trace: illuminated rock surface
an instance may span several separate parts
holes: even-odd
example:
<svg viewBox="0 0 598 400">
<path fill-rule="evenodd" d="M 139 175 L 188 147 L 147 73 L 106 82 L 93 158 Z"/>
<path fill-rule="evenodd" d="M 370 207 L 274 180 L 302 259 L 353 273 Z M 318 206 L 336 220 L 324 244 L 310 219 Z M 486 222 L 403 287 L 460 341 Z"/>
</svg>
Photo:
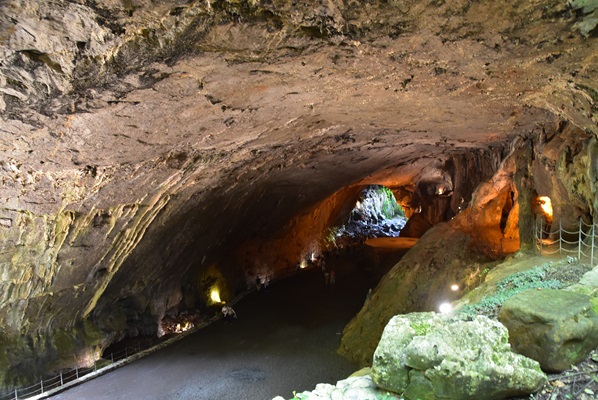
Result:
<svg viewBox="0 0 598 400">
<path fill-rule="evenodd" d="M 529 241 L 530 198 L 536 193 L 550 196 L 565 224 L 594 215 L 597 208 L 597 75 L 595 9 L 585 1 L 482 2 L 452 1 L 351 2 L 227 1 L 6 0 L 0 4 L 0 202 L 0 385 L 37 378 L 43 371 L 90 363 L 107 345 L 128 335 L 155 334 L 164 315 L 197 306 L 207 313 L 210 289 L 217 284 L 225 301 L 248 288 L 258 275 L 287 276 L 311 249 L 323 248 L 326 230 L 344 221 L 363 187 L 374 183 L 390 187 L 406 210 L 422 209 L 411 230 L 415 237 L 472 204 L 473 208 L 431 231 L 415 255 L 385 279 L 343 338 L 351 358 L 368 363 L 384 325 L 396 311 L 434 308 L 436 299 L 423 296 L 424 291 L 468 274 L 458 270 L 468 259 L 480 265 Z M 424 271 L 414 282 L 414 296 L 405 291 L 392 301 L 394 280 L 410 274 L 405 268 Z M 442 249 L 461 259 L 429 254 Z M 372 333 L 362 329 L 375 316 Z M 437 193 L 439 187 L 452 189 L 451 195 Z"/>
<path fill-rule="evenodd" d="M 531 393 L 541 388 L 546 381 L 546 377 L 542 372 L 537 362 L 510 351 L 507 329 L 499 323 L 482 316 L 476 317 L 472 320 L 432 313 L 415 313 L 393 317 L 387 325 L 374 355 L 371 377 L 378 387 L 401 394 L 408 400 L 424 399 L 501 399 Z"/>
<path fill-rule="evenodd" d="M 326 384 L 318 384 L 313 391 L 306 391 L 295 395 L 302 400 L 377 400 L 381 399 L 388 400 L 399 400 L 400 396 L 396 394 L 380 389 L 375 385 L 369 375 L 350 377 L 344 380 L 339 381 L 336 385 Z M 280 395 L 272 400 L 285 400 Z"/>
</svg>

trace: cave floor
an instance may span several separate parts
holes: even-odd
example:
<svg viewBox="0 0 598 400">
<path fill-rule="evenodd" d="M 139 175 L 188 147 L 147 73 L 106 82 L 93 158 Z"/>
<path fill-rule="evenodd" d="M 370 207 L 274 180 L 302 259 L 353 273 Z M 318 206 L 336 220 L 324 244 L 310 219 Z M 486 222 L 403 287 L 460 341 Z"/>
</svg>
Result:
<svg viewBox="0 0 598 400">
<path fill-rule="evenodd" d="M 322 271 L 318 268 L 302 271 L 295 277 L 272 284 L 267 292 L 263 290 L 247 296 L 234 307 L 239 319 L 229 324 L 221 320 L 159 351 L 112 372 L 52 397 L 56 400 L 145 399 L 270 399 L 278 395 L 291 398 L 293 391 L 311 390 L 320 382 L 334 383 L 355 371 L 356 367 L 336 354 L 343 328 L 363 304 L 369 289 L 374 287 L 380 278 L 411 246 L 399 246 L 390 255 L 385 248 L 385 254 L 372 260 L 372 252 L 378 251 L 371 246 L 362 246 L 329 258 L 325 266 L 336 271 L 336 284 L 326 286 Z"/>
</svg>

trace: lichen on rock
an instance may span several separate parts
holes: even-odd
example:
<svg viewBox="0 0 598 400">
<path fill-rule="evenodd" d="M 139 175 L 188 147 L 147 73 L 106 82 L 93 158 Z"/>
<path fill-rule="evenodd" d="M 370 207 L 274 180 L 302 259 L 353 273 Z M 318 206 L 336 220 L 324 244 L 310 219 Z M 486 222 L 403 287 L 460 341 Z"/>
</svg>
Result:
<svg viewBox="0 0 598 400">
<path fill-rule="evenodd" d="M 509 330 L 510 341 L 515 351 L 538 361 L 544 370 L 554 372 L 563 371 L 586 358 L 588 354 L 598 346 L 598 315 L 594 312 L 590 297 L 584 294 L 561 290 L 540 290 L 530 289 L 512 297 L 504 303 L 499 314 L 499 319 Z"/>
<path fill-rule="evenodd" d="M 386 327 L 374 356 L 372 371 L 372 379 L 380 388 L 401 394 L 408 400 L 414 400 L 420 398 L 431 399 L 500 399 L 532 393 L 542 387 L 546 379 L 537 362 L 520 355 L 511 352 L 508 342 L 508 333 L 505 327 L 499 323 L 482 316 L 477 316 L 471 319 L 461 316 L 450 316 L 433 313 L 414 313 L 393 317 Z M 426 329 L 419 329 L 425 323 Z"/>
<path fill-rule="evenodd" d="M 377 387 L 373 382 L 371 377 L 368 374 L 360 376 L 353 376 L 343 380 L 338 381 L 336 385 L 326 384 L 318 384 L 313 391 L 305 391 L 300 393 L 296 393 L 291 400 L 400 400 L 400 396 Z M 283 396 L 278 396 L 272 400 L 284 400 Z"/>
</svg>

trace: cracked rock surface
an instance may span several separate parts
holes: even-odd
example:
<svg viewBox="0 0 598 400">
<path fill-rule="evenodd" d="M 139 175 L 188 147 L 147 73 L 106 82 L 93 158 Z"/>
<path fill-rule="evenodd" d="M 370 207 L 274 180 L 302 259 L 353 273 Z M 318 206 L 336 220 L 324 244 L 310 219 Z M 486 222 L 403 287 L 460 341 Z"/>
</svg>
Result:
<svg viewBox="0 0 598 400">
<path fill-rule="evenodd" d="M 519 145 L 518 136 L 537 138 L 535 173 L 540 183 L 559 197 L 566 216 L 593 215 L 596 208 L 596 137 L 598 133 L 596 32 L 591 19 L 595 10 L 581 2 L 535 0 L 524 2 L 415 1 L 363 2 L 334 0 L 293 3 L 289 1 L 5 0 L 0 5 L 0 381 L 4 385 L 68 365 L 88 363 L 110 343 L 127 335 L 155 332 L 165 313 L 206 303 L 207 282 L 218 281 L 226 299 L 244 290 L 256 274 L 284 275 L 293 269 L 311 243 L 320 241 L 327 228 L 344 220 L 363 186 L 377 183 L 408 194 L 450 171 L 454 197 L 430 206 L 433 223 L 470 201 L 475 187 L 497 173 L 506 157 Z"/>
</svg>

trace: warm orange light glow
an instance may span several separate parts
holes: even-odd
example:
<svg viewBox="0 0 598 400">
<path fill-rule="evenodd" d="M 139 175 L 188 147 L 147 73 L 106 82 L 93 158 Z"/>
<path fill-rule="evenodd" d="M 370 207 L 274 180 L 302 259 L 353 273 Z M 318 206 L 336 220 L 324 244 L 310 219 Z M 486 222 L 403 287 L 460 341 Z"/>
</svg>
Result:
<svg viewBox="0 0 598 400">
<path fill-rule="evenodd" d="M 308 265 L 307 260 L 306 261 L 305 259 L 301 261 L 300 266 L 301 269 L 305 269 Z"/>
<path fill-rule="evenodd" d="M 551 217 L 553 216 L 553 210 L 551 200 L 549 197 L 545 196 L 542 196 L 538 197 L 538 203 L 540 206 L 543 212 L 546 216 Z"/>
<path fill-rule="evenodd" d="M 212 288 L 210 296 L 211 300 L 215 303 L 220 303 L 222 302 L 220 296 L 219 290 L 217 287 L 213 287 L 215 288 Z"/>
</svg>

